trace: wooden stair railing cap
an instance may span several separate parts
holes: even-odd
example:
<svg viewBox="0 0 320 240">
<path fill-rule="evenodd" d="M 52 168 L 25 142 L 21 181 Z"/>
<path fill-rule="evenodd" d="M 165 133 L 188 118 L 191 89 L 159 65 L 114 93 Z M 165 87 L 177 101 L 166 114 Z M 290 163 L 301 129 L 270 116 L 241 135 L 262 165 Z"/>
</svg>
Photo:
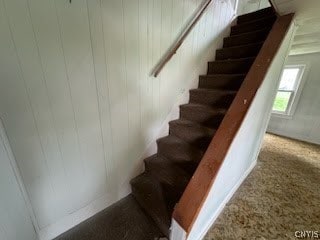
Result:
<svg viewBox="0 0 320 240">
<path fill-rule="evenodd" d="M 277 53 L 282 42 L 285 37 L 293 18 L 294 14 L 289 14 L 284 16 L 278 17 L 269 34 L 263 46 L 253 64 L 226 115 L 211 142 L 205 154 L 192 178 L 189 183 L 182 197 L 177 205 L 173 214 L 173 218 L 177 221 L 184 230 L 189 234 L 194 223 L 206 199 L 233 140 L 237 133 L 255 96 L 265 77 L 273 60 Z"/>
</svg>

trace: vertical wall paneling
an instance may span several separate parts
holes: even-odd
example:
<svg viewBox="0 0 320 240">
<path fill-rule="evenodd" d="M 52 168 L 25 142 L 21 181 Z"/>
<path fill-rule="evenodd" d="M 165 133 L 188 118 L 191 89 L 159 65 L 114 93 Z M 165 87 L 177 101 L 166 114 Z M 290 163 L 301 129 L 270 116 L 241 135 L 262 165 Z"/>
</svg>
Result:
<svg viewBox="0 0 320 240">
<path fill-rule="evenodd" d="M 210 44 L 213 50 L 216 49 L 217 44 L 219 35 L 219 30 L 220 18 L 220 4 L 214 2 L 213 7 L 211 18 L 212 19 L 211 34 L 210 33 L 211 37 Z M 213 55 L 215 55 L 215 51 L 213 51 Z"/>
<path fill-rule="evenodd" d="M 180 51 L 178 51 L 177 60 L 178 61 L 176 69 L 176 83 L 175 90 L 177 91 L 176 94 L 178 97 L 182 92 L 182 90 L 180 86 L 181 82 L 181 79 L 184 74 L 183 71 L 178 70 L 182 68 L 180 67 L 183 66 L 183 55 L 185 52 L 185 46 L 186 48 L 185 42 L 181 44 Z M 182 29 L 178 32 L 177 33 L 178 29 L 175 29 L 175 27 L 172 28 L 176 35 L 174 36 L 178 36 L 181 31 L 185 28 L 186 20 L 186 11 L 188 6 L 187 1 L 188 0 L 181 0 L 183 1 L 179 2 L 178 6 L 180 9 L 180 15 L 181 13 L 180 20 L 180 29 Z M 190 35 L 189 38 L 187 39 L 190 39 Z"/>
<path fill-rule="evenodd" d="M 126 69 L 125 52 L 125 42 L 123 16 L 123 6 L 122 1 L 108 1 L 104 0 L 102 3 L 104 37 L 106 49 L 108 71 L 107 72 L 107 77 L 109 85 L 110 112 L 111 116 L 111 125 L 113 140 L 113 152 L 114 170 L 111 172 L 115 191 L 114 193 L 117 199 L 121 196 L 121 192 L 117 192 L 127 177 L 121 174 L 121 167 L 124 167 L 124 163 L 129 160 L 129 155 L 128 151 L 129 146 L 128 125 L 128 106 L 126 74 L 125 69 Z"/>
<path fill-rule="evenodd" d="M 199 22 L 198 39 L 196 48 L 197 62 L 198 66 L 201 61 L 202 61 L 201 56 L 204 49 L 203 49 L 205 45 L 203 44 L 206 39 L 205 40 L 206 21 L 207 13 L 206 11 L 202 17 Z"/>
<path fill-rule="evenodd" d="M 189 34 L 188 38 L 186 39 L 182 45 L 181 50 L 181 61 L 180 70 L 182 66 L 184 66 L 189 69 L 192 67 L 192 64 L 193 48 L 192 48 L 195 36 L 195 27 Z M 185 0 L 184 5 L 185 3 L 184 16 L 184 20 L 183 27 L 186 27 L 187 22 L 189 21 L 190 17 L 193 13 L 192 5 L 192 1 L 186 0 Z M 179 85 L 181 90 L 179 91 L 183 91 L 183 86 L 184 86 L 182 78 L 183 79 L 189 78 L 187 76 L 187 72 L 183 71 L 182 72 L 182 73 Z"/>
<path fill-rule="evenodd" d="M 80 150 L 79 160 L 82 165 L 82 172 L 80 172 L 80 180 L 77 187 L 80 201 L 74 206 L 82 207 L 102 195 L 105 190 L 105 165 L 101 134 L 101 129 L 99 117 L 99 111 L 97 94 L 96 89 L 95 73 L 93 65 L 93 60 L 87 4 L 86 0 L 76 1 L 71 4 L 63 0 L 55 1 L 59 20 L 63 47 L 66 61 L 66 66 L 70 84 L 74 115 L 76 126 Z"/>
<path fill-rule="evenodd" d="M 160 59 L 166 53 L 167 49 L 171 46 L 172 40 L 172 18 L 173 0 L 161 0 L 161 22 L 160 45 Z M 163 119 L 166 115 L 168 107 L 169 101 L 169 90 L 168 86 L 172 84 L 172 59 L 163 70 L 161 73 L 160 89 L 159 98 L 159 104 L 160 118 Z M 164 34 L 167 30 L 169 33 Z"/>
<path fill-rule="evenodd" d="M 12 166 L 13 157 L 10 149 L 8 148 L 6 136 L 3 127 L 2 123 L 0 121 L 0 192 L 1 196 L 0 201 L 0 240 L 18 240 L 22 239 L 29 240 L 36 240 L 37 236 L 33 227 L 31 219 L 29 215 L 28 209 L 26 205 L 14 170 Z"/>
<path fill-rule="evenodd" d="M 203 1 L 196 0 L 79 0 L 70 2 L 65 0 L 0 0 L 0 115 L 2 119 L 40 230 L 41 239 L 49 239 L 97 211 L 97 201 L 107 201 L 100 206 L 106 206 L 130 193 L 129 180 L 138 174 L 143 165 L 141 157 L 149 145 L 154 142 L 174 104 L 182 98 L 190 85 L 195 86 L 198 74 L 204 74 L 206 70 L 206 62 L 213 59 L 215 50 L 221 46 L 226 27 L 230 24 L 233 12 L 230 4 L 223 1 L 214 1 L 182 45 L 157 78 L 150 76 L 153 67 L 157 64 L 189 22 Z"/>
<path fill-rule="evenodd" d="M 69 200 L 78 197 L 77 193 L 78 184 L 81 180 L 81 165 L 77 164 L 80 158 L 76 125 L 73 113 L 73 106 L 68 83 L 69 79 L 66 70 L 63 48 L 62 47 L 58 21 L 55 6 L 53 1 L 29 0 L 29 7 L 32 24 L 34 30 L 35 40 L 38 46 L 39 56 L 43 70 L 44 82 L 46 89 L 52 115 L 52 121 L 57 137 L 57 141 L 61 157 L 60 180 L 60 188 L 65 192 L 60 192 L 59 196 L 64 197 L 58 205 L 57 208 L 67 211 L 74 211 L 73 206 L 73 202 Z"/>
<path fill-rule="evenodd" d="M 193 50 L 193 60 L 192 65 L 197 65 L 197 60 L 198 60 L 196 56 L 197 56 L 198 44 L 200 36 L 200 31 L 201 21 L 200 19 L 194 27 L 194 32 L 193 47 L 192 46 Z"/>
<path fill-rule="evenodd" d="M 33 160 L 37 158 L 42 164 L 36 166 L 42 166 L 39 175 L 35 175 L 31 166 L 24 168 L 27 176 L 31 178 L 27 180 L 30 185 L 29 189 L 32 203 L 38 214 L 39 224 L 43 222 L 43 226 L 47 225 L 52 219 L 60 217 L 64 210 L 63 207 L 57 209 L 57 204 L 63 200 L 65 190 L 62 184 L 65 175 L 61 174 L 62 168 L 61 156 L 54 126 L 52 119 L 52 113 L 47 93 L 42 65 L 40 59 L 38 46 L 35 39 L 34 30 L 30 16 L 29 9 L 29 5 L 27 1 L 8 1 L 4 0 L 4 4 L 8 19 L 8 23 L 11 33 L 12 41 L 15 46 L 15 48 L 23 81 L 23 86 L 26 92 L 35 126 L 35 130 L 30 136 L 36 134 L 39 140 L 41 151 L 39 156 L 35 156 L 31 148 L 30 158 Z M 48 200 L 44 203 L 43 199 L 44 195 L 49 196 Z M 48 187 L 40 187 L 44 185 Z"/>
<path fill-rule="evenodd" d="M 177 52 L 172 59 L 172 64 L 171 62 L 172 68 L 171 79 L 169 83 L 170 88 L 169 96 L 170 96 L 167 108 L 165 115 L 167 115 L 171 109 L 172 107 L 172 102 L 176 102 L 175 101 L 180 92 L 179 81 L 181 77 L 182 72 L 180 68 L 181 56 L 183 50 L 182 46 Z M 171 43 L 176 40 L 181 32 L 182 32 L 184 20 L 184 13 L 185 1 L 183 0 L 181 1 L 173 1 L 172 4 L 172 12 L 171 10 L 172 15 L 171 30 L 172 31 L 171 36 Z"/>
<path fill-rule="evenodd" d="M 98 95 L 98 104 L 99 110 L 102 144 L 103 144 L 104 158 L 106 167 L 106 171 L 105 175 L 107 183 L 107 192 L 111 191 L 113 188 L 112 184 L 108 184 L 112 182 L 111 176 L 113 171 L 114 165 L 112 161 L 112 142 L 111 119 L 110 109 L 109 92 L 109 88 L 107 78 L 107 72 L 106 57 L 103 25 L 102 18 L 101 5 L 101 1 L 97 0 L 93 0 L 91 1 L 87 1 L 87 7 L 88 13 L 91 42 L 92 51 L 94 67 L 94 71 L 96 84 L 96 92 Z M 112 199 L 112 195 L 108 198 Z"/>
<path fill-rule="evenodd" d="M 143 149 L 142 140 L 142 135 L 140 130 L 141 112 L 140 94 L 141 94 L 140 86 L 141 82 L 140 75 L 140 64 L 139 25 L 139 0 L 123 0 L 124 24 L 125 54 L 126 68 L 125 70 L 127 86 L 128 110 L 128 127 L 129 145 L 127 151 L 130 152 L 128 161 L 124 162 L 123 165 L 121 174 L 127 177 L 124 182 L 125 184 L 130 180 L 131 176 L 136 175 L 140 165 L 140 159 L 139 158 Z"/>
<path fill-rule="evenodd" d="M 223 31 L 225 18 L 223 4 L 219 4 L 219 24 L 217 26 L 218 36 L 221 36 Z M 217 38 L 217 43 L 215 44 L 219 45 L 219 41 L 218 43 L 219 38 Z"/>
<path fill-rule="evenodd" d="M 228 11 L 228 6 L 232 7 L 231 3 L 229 2 L 231 1 L 224 1 L 223 4 L 224 16 L 224 20 L 222 34 L 225 35 L 227 30 L 228 31 L 230 30 L 228 29 L 227 28 L 227 23 L 232 17 L 232 11 Z M 223 43 L 222 39 L 220 39 L 221 43 L 220 41 L 219 45 Z"/>
<path fill-rule="evenodd" d="M 150 93 L 151 87 L 150 89 L 151 82 L 149 78 L 148 70 L 151 68 L 149 62 L 151 49 L 149 39 L 151 34 L 150 32 L 152 28 L 148 26 L 153 23 L 150 23 L 149 18 L 149 9 L 152 5 L 152 1 L 144 0 L 139 0 L 138 4 L 139 18 L 139 27 L 138 25 L 139 33 L 139 72 L 140 94 L 140 126 L 141 142 L 142 146 L 146 146 L 149 141 L 143 131 L 150 129 L 150 120 L 149 122 L 150 117 L 149 112 L 151 111 L 150 104 Z"/>
<path fill-rule="evenodd" d="M 152 34 L 152 52 L 153 50 L 152 57 L 153 57 L 152 66 L 153 67 L 157 64 L 161 57 L 161 46 L 162 24 L 162 0 L 161 1 L 157 0 L 153 0 L 153 4 L 152 21 L 153 22 L 152 29 L 153 27 Z M 153 121 L 156 125 L 160 124 L 160 88 L 161 90 L 160 85 L 162 82 L 162 75 L 164 74 L 160 74 L 157 78 L 152 78 L 153 89 L 152 93 L 153 97 L 153 105 L 152 107 L 154 112 L 153 115 Z"/>
</svg>

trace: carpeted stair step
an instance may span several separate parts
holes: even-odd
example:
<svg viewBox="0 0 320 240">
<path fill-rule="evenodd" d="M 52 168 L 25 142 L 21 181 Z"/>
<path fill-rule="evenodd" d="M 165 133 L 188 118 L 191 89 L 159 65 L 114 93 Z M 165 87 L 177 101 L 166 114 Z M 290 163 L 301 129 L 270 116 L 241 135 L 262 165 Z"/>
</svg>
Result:
<svg viewBox="0 0 320 240">
<path fill-rule="evenodd" d="M 232 36 L 225 38 L 224 39 L 223 47 L 232 47 L 237 46 L 246 45 L 250 44 L 264 41 L 267 37 L 270 31 L 270 28 L 264 28 L 264 29 L 246 33 Z"/>
<path fill-rule="evenodd" d="M 189 103 L 191 104 L 185 104 L 180 106 L 180 118 L 189 120 L 210 128 L 216 129 L 218 128 L 226 113 L 227 109 L 215 108 L 213 108 L 207 105 Z"/>
<path fill-rule="evenodd" d="M 195 169 L 202 158 L 204 153 L 204 151 L 192 145 L 173 135 L 168 136 L 164 137 L 157 140 L 158 152 L 158 156 L 163 156 L 168 159 L 187 172 L 192 175 Z"/>
<path fill-rule="evenodd" d="M 177 137 L 201 149 L 202 150 L 206 149 L 209 144 L 211 141 L 216 131 L 215 129 L 211 129 L 194 122 L 187 120 L 183 119 L 180 119 L 172 121 L 169 124 L 169 134 Z"/>
<path fill-rule="evenodd" d="M 185 171 L 181 168 L 176 165 L 168 159 L 158 155 L 155 155 L 145 160 L 146 168 L 146 172 L 150 174 L 156 178 L 161 184 L 166 202 L 167 207 L 170 214 L 171 215 L 173 211 L 175 206 L 181 197 L 192 175 Z"/>
<path fill-rule="evenodd" d="M 234 90 L 238 90 L 240 87 L 246 75 L 244 74 L 217 74 L 213 75 L 203 75 L 199 77 L 199 88 L 215 89 Z"/>
<path fill-rule="evenodd" d="M 156 178 L 162 183 L 170 185 L 176 187 L 177 192 L 180 192 L 180 196 L 182 194 L 184 189 L 188 183 L 191 177 L 191 175 L 189 174 L 172 161 L 158 154 L 156 154 L 144 160 L 146 172 L 150 173 L 152 175 Z"/>
<path fill-rule="evenodd" d="M 260 30 L 262 27 L 271 29 L 277 17 L 274 15 L 272 15 L 267 17 L 259 19 L 249 22 L 236 25 L 231 27 L 231 35 L 236 35 L 250 32 Z"/>
<path fill-rule="evenodd" d="M 258 54 L 263 44 L 263 42 L 258 42 L 260 43 L 255 43 L 247 45 L 231 47 L 227 48 L 223 48 L 216 51 L 216 60 L 236 59 L 250 57 L 256 57 Z"/>
<path fill-rule="evenodd" d="M 160 182 L 149 173 L 146 172 L 131 180 L 132 193 L 134 197 L 137 201 L 142 209 L 151 217 L 163 234 L 168 237 L 169 235 L 169 231 L 171 219 L 171 214 L 166 204 L 167 202 L 163 188 Z"/>
<path fill-rule="evenodd" d="M 227 60 L 219 60 L 211 62 L 208 63 L 208 75 L 213 74 L 246 74 L 249 70 L 255 59 L 254 57 L 249 57 L 251 58 L 246 58 Z"/>
<path fill-rule="evenodd" d="M 208 105 L 212 107 L 224 108 L 228 108 L 232 102 L 236 94 L 236 91 L 226 90 L 205 89 L 199 89 L 194 89 L 190 90 L 190 103 L 194 103 L 199 104 Z"/>
<path fill-rule="evenodd" d="M 257 11 L 255 12 L 250 13 L 239 16 L 238 15 L 237 22 L 239 24 L 253 21 L 260 18 L 264 18 L 269 16 L 271 15 L 275 15 L 274 10 L 273 11 L 272 7 L 268 7 L 270 8 L 265 8 Z"/>
</svg>

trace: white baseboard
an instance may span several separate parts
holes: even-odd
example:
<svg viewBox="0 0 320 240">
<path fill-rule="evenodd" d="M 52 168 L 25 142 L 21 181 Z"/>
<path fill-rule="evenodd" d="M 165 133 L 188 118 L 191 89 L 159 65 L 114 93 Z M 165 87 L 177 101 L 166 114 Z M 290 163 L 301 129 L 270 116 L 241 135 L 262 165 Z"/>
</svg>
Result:
<svg viewBox="0 0 320 240">
<path fill-rule="evenodd" d="M 208 222 L 207 224 L 199 234 L 198 236 L 200 236 L 195 240 L 202 240 L 205 236 L 216 220 L 221 213 L 224 208 L 229 201 L 236 192 L 243 182 L 251 172 L 256 165 L 257 161 L 256 159 L 249 167 L 245 172 L 243 175 L 229 193 L 217 209 L 215 213 L 213 213 L 211 218 Z M 196 239 L 191 239 L 194 240 Z"/>
<path fill-rule="evenodd" d="M 84 221 L 88 219 L 101 211 L 105 209 L 113 203 L 108 197 L 108 193 L 92 202 L 88 205 L 81 209 L 61 219 L 57 222 L 47 227 L 43 228 L 39 231 L 39 240 L 51 240 L 74 227 Z"/>
<path fill-rule="evenodd" d="M 320 141 L 316 139 L 306 136 L 297 134 L 293 134 L 280 130 L 276 130 L 270 129 L 268 128 L 267 132 L 273 134 L 289 138 L 306 142 L 314 144 L 320 145 Z"/>
</svg>

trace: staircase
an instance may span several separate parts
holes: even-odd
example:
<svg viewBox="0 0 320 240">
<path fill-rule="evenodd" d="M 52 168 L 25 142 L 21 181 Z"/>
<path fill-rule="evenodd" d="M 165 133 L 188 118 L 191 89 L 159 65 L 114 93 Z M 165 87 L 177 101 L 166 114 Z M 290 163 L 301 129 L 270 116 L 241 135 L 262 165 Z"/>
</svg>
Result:
<svg viewBox="0 0 320 240">
<path fill-rule="evenodd" d="M 151 217 L 164 236 L 168 237 L 172 213 L 184 190 L 202 158 L 209 144 L 234 98 L 244 79 L 261 48 L 277 17 L 272 8 L 268 8 L 238 17 L 237 24 L 231 28 L 231 35 L 224 39 L 223 49 L 216 50 L 216 60 L 208 63 L 207 75 L 200 76 L 198 88 L 190 90 L 190 103 L 180 106 L 180 118 L 169 123 L 169 135 L 157 141 L 158 150 L 157 154 L 145 159 L 145 172 L 131 180 L 132 194 L 146 214 Z"/>
<path fill-rule="evenodd" d="M 190 90 L 190 98 L 189 103 L 180 106 L 180 118 L 169 123 L 170 128 L 169 135 L 157 140 L 158 153 L 144 160 L 145 164 L 145 172 L 131 180 L 132 194 L 90 219 L 73 229 L 57 238 L 56 240 L 77 240 L 81 239 L 92 240 L 102 239 L 115 240 L 143 240 L 158 239 L 162 236 L 168 237 L 172 214 L 175 207 L 208 147 L 217 130 L 261 48 L 271 29 L 277 17 L 272 8 L 268 8 L 238 17 L 236 26 L 231 27 L 231 35 L 224 39 L 223 48 L 216 51 L 216 60 L 208 63 L 207 75 L 199 76 L 199 88 Z"/>
</svg>

